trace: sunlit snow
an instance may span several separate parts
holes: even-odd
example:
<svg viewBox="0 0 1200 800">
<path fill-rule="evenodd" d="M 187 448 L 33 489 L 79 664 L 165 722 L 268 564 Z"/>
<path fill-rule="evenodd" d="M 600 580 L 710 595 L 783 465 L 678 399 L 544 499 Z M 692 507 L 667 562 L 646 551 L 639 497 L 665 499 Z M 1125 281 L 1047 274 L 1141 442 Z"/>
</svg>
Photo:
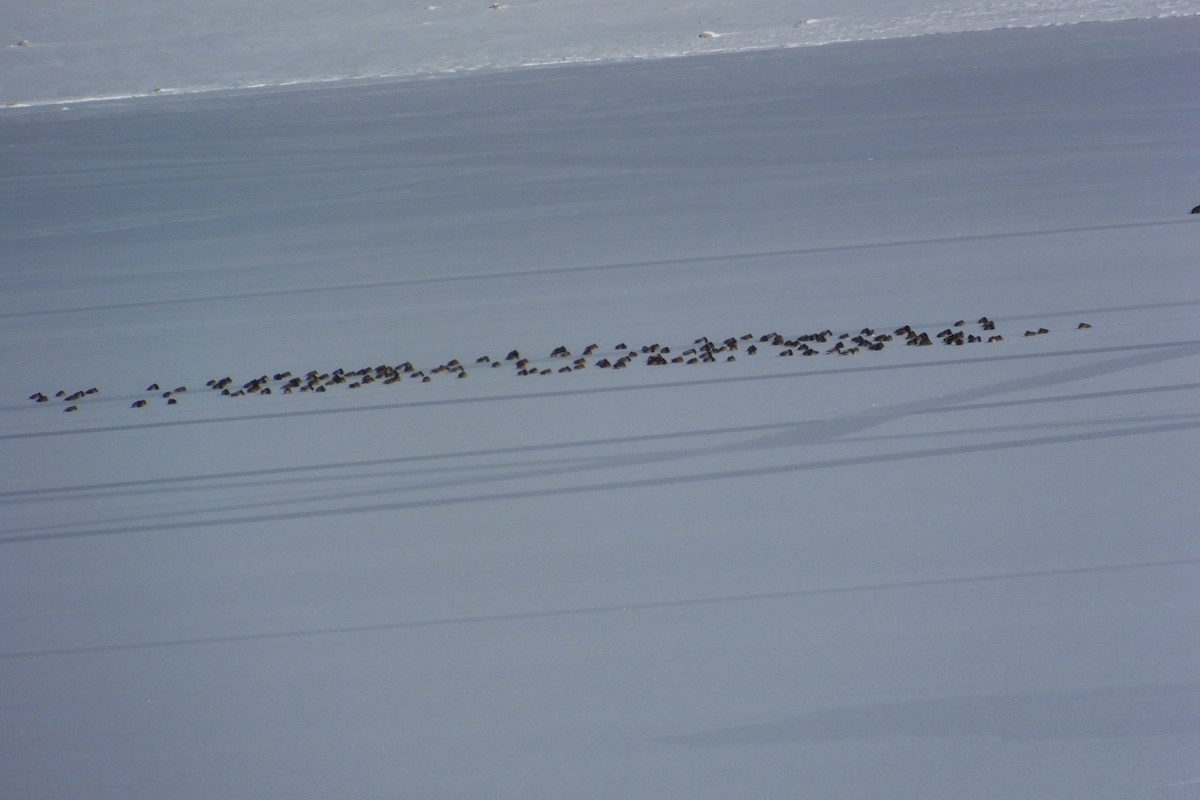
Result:
<svg viewBox="0 0 1200 800">
<path fill-rule="evenodd" d="M 9 10 L 0 88 L 14 106 L 0 111 L 0 371 L 0 796 L 65 798 L 730 798 L 1170 798 L 1195 796 L 1200 725 L 1197 644 L 1200 321 L 1198 171 L 1200 24 L 1190 3 L 876 3 L 513 3 L 310 6 L 307 11 L 212 3 L 202 13 L 135 4 Z M 341 76 L 381 78 L 311 85 L 305 80 Z"/>
</svg>

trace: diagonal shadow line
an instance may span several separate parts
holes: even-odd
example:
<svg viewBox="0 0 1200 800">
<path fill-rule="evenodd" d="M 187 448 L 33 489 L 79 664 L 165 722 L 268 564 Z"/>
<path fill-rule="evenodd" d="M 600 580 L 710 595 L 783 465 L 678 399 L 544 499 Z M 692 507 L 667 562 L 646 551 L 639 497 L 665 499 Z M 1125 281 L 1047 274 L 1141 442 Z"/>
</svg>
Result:
<svg viewBox="0 0 1200 800">
<path fill-rule="evenodd" d="M 767 447 L 810 445 L 841 438 L 920 411 L 928 411 L 961 400 L 1063 383 L 1148 363 L 1145 357 L 1125 355 L 1105 362 L 1084 364 L 1042 375 L 1026 376 L 968 389 L 940 398 L 913 401 L 896 406 L 856 413 L 837 418 L 799 423 L 788 428 L 785 434 L 759 438 L 733 447 L 740 450 Z M 471 486 L 624 467 L 634 464 L 666 463 L 700 455 L 726 452 L 729 447 L 709 447 L 690 451 L 680 450 L 589 458 L 579 457 L 554 467 L 522 465 L 509 469 L 502 474 L 465 479 L 461 476 L 400 487 L 390 486 L 327 493 L 323 496 L 308 495 L 301 501 L 305 504 L 341 502 L 357 499 L 410 495 L 416 492 L 450 488 L 460 492 Z M 168 521 L 194 517 L 200 510 L 184 508 L 161 513 L 92 521 L 97 528 L 153 524 L 170 525 Z M 227 516 L 233 512 L 256 512 L 296 504 L 294 497 L 276 497 L 227 505 L 215 512 Z M 7 533 L 13 536 L 51 535 L 60 525 L 40 526 L 10 529 Z M 1155 351 L 1148 357 L 1153 363 L 1180 357 L 1179 350 Z"/>
<path fill-rule="evenodd" d="M 298 492 L 271 495 L 248 502 L 228 503 L 217 509 L 180 506 L 168 511 L 130 515 L 121 518 L 93 519 L 91 524 L 101 526 L 125 525 L 157 519 L 165 526 L 171 526 L 166 520 L 188 518 L 200 513 L 228 513 L 239 511 L 318 504 L 386 495 L 401 496 L 449 488 L 464 489 L 473 486 L 517 481 L 628 465 L 636 460 L 624 455 L 594 457 L 581 456 L 525 461 L 516 466 L 509 464 L 494 464 L 444 468 L 417 472 L 422 479 L 432 472 L 453 473 L 449 476 L 398 485 L 390 484 L 369 488 L 334 490 L 330 487 L 319 493 L 317 489 L 303 490 L 300 497 L 293 496 Z M 207 492 L 216 489 L 244 489 L 267 483 L 293 488 L 297 482 L 352 481 L 355 485 L 396 476 L 386 474 L 376 475 L 351 475 L 331 477 L 285 478 L 258 483 L 250 482 L 221 485 L 184 487 L 175 491 Z M 53 530 L 63 527 L 62 523 L 7 528 L 2 533 L 23 534 Z M 146 489 L 115 493 L 79 495 L 70 499 L 110 498 L 123 495 L 164 492 L 170 489 Z M 464 477 L 465 472 L 475 473 Z"/>
<path fill-rule="evenodd" d="M 316 628 L 309 629 L 175 639 L 100 645 L 0 652 L 0 660 L 136 651 L 219 644 L 231 644 L 444 627 L 599 615 L 815 597 L 995 583 L 1007 581 L 1033 580 L 1179 567 L 1192 567 L 1200 564 L 1200 558 L 1178 559 L 952 577 L 720 596 L 539 611 L 521 612 Z"/>
<path fill-rule="evenodd" d="M 956 401 L 1033 388 L 1039 388 L 1108 373 L 1128 367 L 1147 364 L 1147 359 L 1133 355 L 1125 355 L 1105 362 L 1084 364 L 1046 374 L 1010 379 L 984 386 L 975 387 L 932 400 L 918 400 L 891 407 L 852 414 L 839 418 L 801 423 L 791 427 L 785 436 L 762 438 L 734 446 L 739 449 L 813 444 L 843 437 L 921 411 L 928 411 Z M 327 493 L 323 496 L 306 496 L 303 501 L 307 505 L 316 502 L 327 503 L 390 495 L 401 495 L 434 489 L 452 488 L 461 492 L 466 486 L 584 472 L 633 464 L 663 463 L 728 449 L 708 447 L 695 451 L 670 451 L 632 456 L 617 455 L 605 457 L 569 459 L 571 466 L 529 468 L 528 464 L 507 471 L 500 477 L 490 475 L 468 479 L 458 477 L 402 487 L 391 486 Z M 168 520 L 188 519 L 200 512 L 195 509 L 177 509 L 168 512 L 116 519 L 95 520 L 92 524 L 101 528 L 152 524 L 169 525 Z M 218 512 L 227 516 L 234 511 L 247 512 L 294 505 L 296 499 L 289 497 L 275 498 L 227 505 Z M 10 537 L 51 536 L 60 525 L 44 525 L 9 530 Z M 1177 348 L 1153 352 L 1148 358 L 1154 363 L 1181 357 Z"/>
<path fill-rule="evenodd" d="M 214 473 L 29 489 L 0 491 L 0 500 L 67 494 L 231 480 L 279 475 L 291 475 L 334 470 L 366 468 L 465 458 L 489 457 L 603 446 L 611 446 L 744 433 L 755 433 L 794 428 L 796 421 L 604 438 L 418 455 Z M 1200 382 L 1072 394 L 1052 397 L 951 405 L 933 409 L 917 410 L 913 414 L 936 414 L 1002 407 L 1078 401 L 1155 393 L 1200 389 Z"/>
<path fill-rule="evenodd" d="M 963 400 L 1050 386 L 1111 373 L 1128 367 L 1180 358 L 1180 349 L 1164 349 L 1145 356 L 1127 354 L 1098 363 L 1081 364 L 1039 375 L 1029 375 L 974 387 L 938 398 L 915 400 L 898 405 L 872 409 L 829 419 L 801 422 L 768 437 L 760 437 L 732 446 L 736 450 L 805 446 L 836 440 L 908 416 L 917 411 L 928 411 Z M 358 499 L 411 495 L 417 492 L 449 488 L 462 493 L 466 487 L 542 477 L 556 476 L 653 463 L 664 464 L 702 455 L 720 454 L 730 451 L 730 446 L 709 446 L 694 450 L 674 450 L 628 455 L 620 454 L 602 457 L 577 457 L 556 466 L 515 465 L 501 473 L 469 478 L 458 476 L 403 486 L 389 486 L 327 492 L 322 496 L 308 494 L 301 502 L 305 504 L 342 502 Z M 99 527 L 144 525 L 194 517 L 200 510 L 181 508 L 165 512 L 114 519 L 93 520 L 92 525 Z M 279 497 L 229 504 L 214 512 L 227 516 L 233 512 L 256 512 L 295 504 L 295 497 Z M 61 525 L 40 526 L 10 529 L 5 533 L 15 536 L 49 535 Z"/>
<path fill-rule="evenodd" d="M 7 499 L 0 494 L 0 504 L 11 505 L 51 501 L 144 496 L 149 495 L 182 494 L 232 489 L 240 490 L 276 487 L 296 487 L 307 484 L 332 484 L 348 482 L 360 482 L 451 474 L 459 476 L 484 473 L 500 469 L 512 469 L 509 464 L 488 463 L 439 466 L 403 467 L 398 464 L 389 464 L 396 469 L 341 472 L 335 474 L 268 477 L 202 481 L 198 479 L 181 478 L 176 480 L 166 479 L 168 485 L 148 486 L 135 481 L 124 487 L 85 487 L 57 490 L 46 489 L 12 493 Z M 586 456 L 522 460 L 521 465 L 540 468 L 548 466 L 574 463 L 586 460 Z M 1121 421 L 1113 419 L 1110 423 L 1100 422 L 1094 424 L 1116 424 Z M 402 462 L 404 459 L 380 460 Z"/>
<path fill-rule="evenodd" d="M 848 435 L 920 412 L 935 412 L 944 406 L 1002 394 L 1045 388 L 1065 383 L 1107 375 L 1124 369 L 1169 361 L 1194 354 L 1195 348 L 1159 349 L 1147 355 L 1128 355 L 1097 362 L 1079 363 L 1046 373 L 1011 378 L 980 386 L 975 386 L 935 398 L 907 402 L 896 405 L 877 407 L 838 419 L 826 421 L 820 426 L 820 436 L 816 439 L 803 428 L 812 426 L 798 426 L 786 435 L 747 443 L 743 447 L 765 444 L 776 447 L 799 443 L 806 444 Z"/>
<path fill-rule="evenodd" d="M 822 741 L 877 740 L 884 737 L 937 737 L 963 741 L 983 737 L 988 741 L 1089 740 L 1171 735 L 1195 736 L 1200 733 L 1200 684 L 1134 685 L 945 696 L 820 709 L 765 722 L 730 726 L 663 737 L 659 742 L 690 746 L 756 745 Z"/>
<path fill-rule="evenodd" d="M 297 295 L 371 291 L 385 288 L 560 275 L 567 275 L 755 260 L 774 258 L 878 250 L 946 244 L 959 244 L 1011 239 L 1191 224 L 1188 218 L 1037 230 L 999 232 L 969 235 L 824 246 L 640 261 L 598 264 L 575 267 L 560 267 L 424 277 L 331 286 L 268 290 L 184 298 L 178 298 L 0 313 L 0 320 L 48 315 L 120 310 Z"/>
<path fill-rule="evenodd" d="M 620 468 L 651 463 L 662 463 L 700 456 L 723 453 L 751 445 L 711 446 L 695 450 L 551 459 L 514 464 L 494 464 L 471 470 L 477 473 L 469 477 L 455 476 L 404 485 L 378 485 L 367 488 L 306 492 L 302 498 L 277 495 L 271 498 L 223 505 L 218 512 L 225 514 L 233 512 L 338 502 L 385 496 L 403 496 L 439 489 L 467 487 Z M 968 430 L 927 432 L 914 434 L 851 437 L 849 442 L 896 441 L 917 440 L 938 437 L 974 435 L 1110 425 L 1128 423 L 1128 419 L 1113 418 L 1106 420 L 1098 420 L 998 426 Z M 166 527 L 166 520 L 185 519 L 207 509 L 183 507 L 176 510 L 127 516 L 123 518 L 95 519 L 91 524 L 100 526 L 129 525 L 157 520 Z M 1138 417 L 1136 422 L 1190 420 L 1200 427 L 1200 414 L 1174 414 L 1149 417 Z M 60 524 L 8 529 L 5 534 L 26 535 L 58 529 Z M 340 479 L 358 481 L 390 477 L 386 475 L 361 476 L 350 475 Z M 321 483 L 331 479 L 314 477 L 301 480 Z M 291 486 L 294 479 L 281 479 L 273 482 Z M 194 491 L 207 490 L 212 487 L 188 487 Z"/>
<path fill-rule="evenodd" d="M 940 406 L 961 400 L 1044 387 L 1087 378 L 1157 361 L 1165 361 L 1179 357 L 1179 350 L 1161 350 L 1146 356 L 1126 355 L 1098 363 L 1083 364 L 1041 375 L 1024 376 L 975 387 L 937 398 L 918 400 L 894 406 L 868 410 L 836 418 L 797 423 L 780 432 L 732 445 L 703 447 L 695 450 L 672 450 L 631 455 L 620 454 L 589 459 L 575 459 L 572 465 L 532 469 L 517 465 L 500 477 L 485 476 L 467 479 L 445 479 L 402 488 L 388 487 L 329 493 L 322 502 L 341 502 L 384 495 L 411 493 L 422 490 L 451 488 L 461 490 L 467 486 L 513 479 L 517 480 L 625 467 L 634 465 L 663 464 L 704 455 L 720 455 L 736 450 L 815 445 L 849 437 L 862 431 L 908 416 L 916 411 L 935 411 Z M 229 507 L 223 511 L 246 511 L 283 505 L 286 501 L 260 501 Z"/>
<path fill-rule="evenodd" d="M 759 437 L 730 447 L 711 446 L 693 450 L 672 450 L 655 453 L 641 453 L 633 456 L 617 455 L 578 461 L 574 466 L 530 469 L 514 468 L 506 478 L 445 479 L 402 490 L 410 493 L 422 489 L 452 488 L 491 483 L 511 477 L 521 479 L 595 471 L 599 469 L 654 463 L 664 464 L 706 454 L 722 454 L 734 450 L 756 449 L 765 447 L 806 446 L 833 441 L 910 415 L 915 411 L 935 410 L 942 405 L 959 401 L 1049 386 L 1104 375 L 1130 367 L 1180 358 L 1180 350 L 1159 350 L 1149 355 L 1124 355 L 1098 363 L 1081 364 L 1040 375 L 1029 375 L 974 387 L 934 399 L 923 399 L 842 416 L 838 418 L 799 423 L 782 433 Z M 330 502 L 393 494 L 395 489 L 388 487 L 329 494 L 325 501 Z M 278 500 L 229 507 L 228 511 L 245 511 L 282 505 Z"/>
<path fill-rule="evenodd" d="M 535 391 L 518 394 L 485 395 L 472 397 L 419 400 L 347 407 L 236 415 L 217 418 L 207 418 L 7 434 L 0 434 L 0 441 L 66 436 L 248 421 L 373 412 L 434 406 L 443 406 L 627 392 L 815 377 L 833 374 L 848 374 L 916 369 L 941 368 L 959 365 L 1013 361 L 1197 346 L 1200 340 L 1195 339 L 1150 344 L 1113 346 L 1048 352 L 969 357 L 928 362 L 824 368 L 763 375 L 749 375 L 615 386 Z"/>
<path fill-rule="evenodd" d="M 1200 429 L 1200 422 L 1180 422 L 1101 432 L 1066 434 L 1000 442 L 952 446 L 874 455 L 838 458 L 794 464 L 714 471 L 702 473 L 551 488 L 533 489 L 455 497 L 437 498 L 335 508 L 186 521 L 170 524 L 154 524 L 0 537 L 0 546 L 5 545 L 168 531 L 177 531 L 304 519 L 314 519 L 405 510 L 616 491 L 630 489 L 644 489 L 703 482 L 762 477 L 810 471 L 1004 450 Z"/>
<path fill-rule="evenodd" d="M 674 450 L 573 460 L 572 466 L 530 468 L 526 465 L 515 466 L 501 476 L 443 479 L 405 487 L 381 487 L 329 493 L 324 498 L 310 498 L 319 502 L 344 502 L 348 500 L 448 488 L 460 489 L 466 486 L 584 472 L 654 463 L 662 464 L 703 455 L 722 454 L 734 450 L 807 446 L 841 439 L 910 415 L 916 411 L 935 411 L 943 405 L 963 400 L 1050 386 L 1111 373 L 1126 368 L 1179 358 L 1178 350 L 1161 350 L 1147 356 L 1126 355 L 1098 363 L 1082 364 L 1044 374 L 1019 377 L 967 389 L 935 399 L 921 399 L 894 406 L 873 409 L 836 418 L 797 423 L 784 430 L 730 446 L 709 446 L 694 450 Z M 247 511 L 289 504 L 288 500 L 277 499 L 227 506 L 222 512 Z M 193 512 L 171 512 L 154 516 L 161 518 L 188 516 Z M 101 525 L 117 522 L 106 520 Z"/>
<path fill-rule="evenodd" d="M 1200 301 L 1175 301 L 1169 302 L 1120 306 L 1096 307 L 1092 308 L 1063 310 L 1026 314 L 1003 315 L 1004 321 L 1031 320 L 1038 320 L 1059 317 L 1075 317 L 1083 315 L 1090 315 L 1116 313 L 1131 311 L 1156 310 L 1162 309 L 1200 306 Z M 933 323 L 930 327 L 940 323 Z"/>
<path fill-rule="evenodd" d="M 337 483 L 378 481 L 438 473 L 473 476 L 464 481 L 461 477 L 452 482 L 443 480 L 399 487 L 391 486 L 322 495 L 306 494 L 301 502 L 310 503 L 386 494 L 408 493 L 452 485 L 461 486 L 544 475 L 622 466 L 646 460 L 646 455 L 633 457 L 614 456 L 597 458 L 581 456 L 521 461 L 521 467 L 535 469 L 515 474 L 513 465 L 501 463 L 424 468 L 419 473 L 409 469 L 391 470 L 374 472 L 236 481 L 218 483 L 83 491 L 69 496 L 71 500 L 207 492 L 215 490 L 278 487 L 295 487 L 301 484 L 314 484 L 323 489 Z M 1035 423 L 1002 425 L 896 434 L 853 436 L 845 440 L 850 443 L 899 441 L 1007 434 L 1030 431 L 1119 425 L 1123 424 L 1191 420 L 1200 420 L 1200 413 L 1174 413 Z M 196 513 L 196 508 L 106 521 L 95 520 L 93 524 L 129 523 L 138 520 L 176 518 Z M 282 498 L 237 506 L 225 506 L 222 511 L 290 505 L 294 500 Z M 50 499 L 43 492 L 41 496 L 12 498 L 8 504 L 44 502 Z M 10 533 L 25 533 L 55 529 L 57 525 L 9 529 Z M 681 457 L 708 454 L 709 449 L 681 452 Z M 795 424 L 778 424 L 753 427 L 790 428 Z M 502 476 L 497 478 L 486 473 L 502 470 Z M 712 431 L 707 435 L 720 435 L 723 431 Z"/>
<path fill-rule="evenodd" d="M 734 450 L 807 446 L 853 437 L 860 432 L 906 417 L 917 411 L 928 413 L 957 401 L 1050 386 L 1111 373 L 1126 368 L 1180 358 L 1179 350 L 1162 350 L 1146 355 L 1125 355 L 1102 362 L 1082 364 L 1040 375 L 1030 375 L 970 388 L 948 395 L 862 411 L 834 418 L 800 422 L 768 436 L 761 436 L 738 444 L 722 446 L 711 445 L 692 450 L 673 449 L 658 452 L 566 459 L 559 466 L 531 468 L 529 464 L 514 465 L 502 474 L 467 478 L 457 477 L 401 487 L 381 487 L 326 493 L 324 497 L 310 496 L 306 502 L 336 502 L 449 488 L 462 491 L 468 486 L 626 467 L 635 465 L 664 464 L 705 455 L 721 455 Z M 287 499 L 272 499 L 226 506 L 221 513 L 267 509 L 291 504 Z M 98 525 L 129 524 L 154 518 L 166 519 L 192 516 L 192 511 L 175 511 L 136 519 L 110 520 L 93 523 Z"/>
<path fill-rule="evenodd" d="M 1170 385 L 1074 394 L 1041 398 L 1033 398 L 975 403 L 954 404 L 934 409 L 916 411 L 914 414 L 929 414 L 949 412 L 971 411 L 996 408 L 1043 404 L 1060 402 L 1099 399 L 1172 391 L 1183 391 L 1200 389 L 1200 383 L 1185 383 Z"/>
</svg>

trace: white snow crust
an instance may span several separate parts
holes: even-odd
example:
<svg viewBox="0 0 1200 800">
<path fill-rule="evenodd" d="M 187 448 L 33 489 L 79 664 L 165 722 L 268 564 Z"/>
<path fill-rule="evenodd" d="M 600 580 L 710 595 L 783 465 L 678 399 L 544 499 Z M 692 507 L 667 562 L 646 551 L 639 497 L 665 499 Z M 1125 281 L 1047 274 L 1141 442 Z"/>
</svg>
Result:
<svg viewBox="0 0 1200 800">
<path fill-rule="evenodd" d="M 576 62 L 612 61 L 994 29 L 1200 14 L 1200 0 L 959 0 L 950 3 L 933 0 L 685 0 L 606 0 L 523 0 L 494 4 L 481 0 L 384 0 L 265 2 L 261 0 L 209 0 L 174 4 L 143 0 L 96 3 L 83 0 L 12 3 L 2 15 L 8 42 L 0 43 L 0 104 L 64 103 L 156 94 L 402 76 L 414 77 Z"/>
</svg>

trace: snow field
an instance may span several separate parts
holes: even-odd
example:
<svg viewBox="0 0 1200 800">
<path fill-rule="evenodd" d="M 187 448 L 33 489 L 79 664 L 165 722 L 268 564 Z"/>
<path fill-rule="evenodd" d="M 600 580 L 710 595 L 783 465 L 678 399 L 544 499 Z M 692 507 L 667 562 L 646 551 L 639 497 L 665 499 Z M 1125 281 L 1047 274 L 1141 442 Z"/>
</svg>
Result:
<svg viewBox="0 0 1200 800">
<path fill-rule="evenodd" d="M 4 196 L 19 199 L 0 220 L 0 365 L 8 388 L 0 404 L 0 683 L 0 783 L 14 796 L 241 797 L 399 796 L 790 797 L 1119 797 L 1187 796 L 1199 731 L 1195 683 L 1197 354 L 1195 127 L 1196 20 L 1177 19 L 987 33 L 351 87 L 311 87 L 7 111 L 0 120 Z M 229 399 L 202 387 L 205 379 L 412 361 L 425 368 L 516 348 L 550 365 L 553 347 L 661 343 L 684 350 L 699 336 L 943 327 L 991 316 L 1005 342 L 801 357 L 516 376 L 512 367 L 385 387 Z M 177 405 L 129 409 L 150 382 L 190 388 Z M 74 414 L 27 395 L 98 386 Z"/>
</svg>

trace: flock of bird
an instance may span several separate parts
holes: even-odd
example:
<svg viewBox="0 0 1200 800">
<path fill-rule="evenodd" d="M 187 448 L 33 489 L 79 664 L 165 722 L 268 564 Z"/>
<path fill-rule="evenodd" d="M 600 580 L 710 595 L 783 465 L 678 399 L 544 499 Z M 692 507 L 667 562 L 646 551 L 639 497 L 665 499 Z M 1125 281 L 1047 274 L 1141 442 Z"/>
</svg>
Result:
<svg viewBox="0 0 1200 800">
<path fill-rule="evenodd" d="M 475 359 L 472 368 L 501 369 L 507 365 L 517 376 L 526 377 L 570 373 L 589 368 L 619 370 L 640 364 L 648 366 L 693 365 L 736 361 L 739 356 L 811 357 L 821 355 L 847 357 L 880 350 L 896 342 L 912 347 L 1002 343 L 1003 336 L 995 332 L 997 323 L 985 316 L 975 322 L 978 332 L 969 332 L 967 320 L 959 320 L 933 336 L 907 325 L 885 332 L 868 327 L 835 335 L 830 329 L 790 337 L 777 332 L 758 335 L 750 333 L 718 340 L 702 336 L 680 350 L 657 343 L 634 347 L 622 342 L 602 354 L 598 343 L 584 347 L 577 356 L 565 346 L 554 348 L 547 359 L 533 359 L 514 349 L 500 359 L 485 355 Z M 402 381 L 428 383 L 440 375 L 464 380 L 469 375 L 467 366 L 456 358 L 428 370 L 418 368 L 408 361 L 397 365 L 382 364 L 355 369 L 311 370 L 301 375 L 288 371 L 263 375 L 237 385 L 232 377 L 212 378 L 205 384 L 210 391 L 229 397 L 302 393 L 322 393 L 338 388 L 359 389 L 373 384 L 392 385 Z M 82 400 L 100 393 L 97 387 L 70 393 L 61 389 L 52 397 L 66 404 L 63 413 L 79 412 Z M 156 382 L 144 390 L 166 405 L 176 405 L 188 389 L 187 385 L 165 390 Z M 40 391 L 29 396 L 35 403 L 51 403 L 51 397 Z M 142 397 L 131 404 L 134 409 L 147 407 L 153 400 Z M 1048 334 L 1048 328 L 1024 331 L 1026 337 Z M 1092 325 L 1081 321 L 1076 329 L 1088 329 Z"/>
</svg>

